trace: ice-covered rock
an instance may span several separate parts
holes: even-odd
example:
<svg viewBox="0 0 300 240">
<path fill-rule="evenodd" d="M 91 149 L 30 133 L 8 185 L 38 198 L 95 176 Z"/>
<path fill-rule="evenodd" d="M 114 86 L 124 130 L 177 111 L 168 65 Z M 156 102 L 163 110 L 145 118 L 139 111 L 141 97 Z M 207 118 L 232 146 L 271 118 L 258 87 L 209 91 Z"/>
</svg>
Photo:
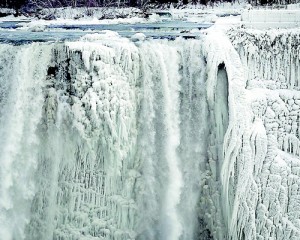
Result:
<svg viewBox="0 0 300 240">
<path fill-rule="evenodd" d="M 145 34 L 141 33 L 138 33 L 134 34 L 131 38 L 131 40 L 134 42 L 140 41 L 144 41 L 146 38 Z"/>
</svg>

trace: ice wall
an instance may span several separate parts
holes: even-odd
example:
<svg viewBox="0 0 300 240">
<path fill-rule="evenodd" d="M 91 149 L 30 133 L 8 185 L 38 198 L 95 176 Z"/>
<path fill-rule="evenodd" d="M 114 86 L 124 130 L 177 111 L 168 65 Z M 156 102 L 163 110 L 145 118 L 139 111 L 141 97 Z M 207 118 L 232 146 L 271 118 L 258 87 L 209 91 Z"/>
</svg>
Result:
<svg viewBox="0 0 300 240">
<path fill-rule="evenodd" d="M 239 29 L 229 31 L 228 35 L 232 44 L 226 43 L 226 48 L 231 50 L 216 55 L 216 46 L 211 55 L 220 60 L 215 63 L 224 62 L 228 76 L 229 88 L 229 125 L 224 142 L 224 161 L 220 172 L 222 185 L 223 215 L 227 237 L 229 239 L 299 239 L 299 192 L 298 188 L 299 176 L 299 116 L 300 112 L 299 101 L 300 97 L 299 90 L 299 62 L 299 32 L 294 30 L 264 31 Z M 217 64 L 214 64 L 213 73 L 214 79 L 217 71 Z M 233 45 L 237 53 L 232 52 Z M 222 55 L 225 56 L 225 60 L 220 59 Z M 215 39 L 211 41 L 217 46 Z M 217 219 L 215 214 L 213 219 Z"/>
<path fill-rule="evenodd" d="M 238 34 L 243 42 L 242 45 L 240 40 L 235 39 L 231 36 L 233 42 L 240 55 L 246 70 L 247 90 L 255 119 L 259 118 L 261 122 L 259 127 L 261 134 L 261 144 L 264 148 L 264 155 L 255 157 L 259 162 L 257 169 L 260 173 L 252 183 L 251 188 L 256 189 L 256 227 L 254 232 L 259 240 L 269 237 L 280 239 L 298 239 L 300 235 L 299 228 L 299 208 L 297 203 L 299 200 L 298 184 L 299 180 L 299 173 L 297 170 L 300 164 L 299 145 L 300 141 L 299 134 L 299 126 L 300 72 L 299 45 L 300 37 L 299 32 L 294 30 L 270 31 L 266 33 L 256 32 L 255 35 L 250 31 L 242 31 Z M 253 140 L 259 141 L 257 137 Z"/>
<path fill-rule="evenodd" d="M 247 177 L 252 161 L 248 161 L 247 148 L 244 149 L 245 143 L 244 136 L 247 132 L 251 122 L 251 118 L 249 115 L 249 108 L 246 100 L 245 81 L 243 71 L 243 67 L 239 56 L 226 35 L 222 32 L 215 31 L 210 33 L 205 37 L 203 45 L 204 53 L 207 64 L 207 83 L 206 92 L 209 110 L 209 117 L 208 160 L 206 168 L 205 180 L 200 203 L 201 214 L 208 225 L 211 233 L 214 239 L 221 239 L 240 238 L 237 234 L 237 223 L 238 211 L 240 207 L 240 199 L 245 193 L 246 188 L 244 186 L 248 184 L 249 178 Z"/>
<path fill-rule="evenodd" d="M 206 63 L 202 53 L 202 40 L 152 40 L 134 43 L 111 32 L 99 35 L 88 35 L 76 42 L 56 43 L 39 43 L 16 46 L 1 44 L 0 93 L 1 114 L 0 121 L 1 140 L 0 201 L 0 239 L 56 240 L 83 239 L 171 239 L 194 239 L 202 235 L 206 240 L 210 235 L 203 217 L 199 213 L 199 200 L 204 178 L 207 155 L 208 113 L 206 98 Z"/>
<path fill-rule="evenodd" d="M 221 32 L 210 33 L 205 37 L 204 46 L 204 54 L 207 64 L 207 96 L 211 126 L 210 124 L 208 151 L 208 161 L 205 178 L 204 188 L 201 198 L 201 214 L 208 225 L 214 239 L 299 239 L 299 194 L 298 189 L 299 175 L 298 170 L 300 161 L 299 152 L 299 117 L 300 113 L 299 100 L 299 75 L 299 44 L 300 38 L 298 30 L 280 30 L 263 32 L 258 30 L 237 29 L 228 31 L 226 36 Z M 223 129 L 229 116 L 228 126 L 225 136 Z M 226 94 L 228 94 L 228 107 L 225 103 Z M 228 93 L 226 91 L 225 82 L 228 82 Z M 218 144 L 223 138 L 223 146 Z"/>
</svg>

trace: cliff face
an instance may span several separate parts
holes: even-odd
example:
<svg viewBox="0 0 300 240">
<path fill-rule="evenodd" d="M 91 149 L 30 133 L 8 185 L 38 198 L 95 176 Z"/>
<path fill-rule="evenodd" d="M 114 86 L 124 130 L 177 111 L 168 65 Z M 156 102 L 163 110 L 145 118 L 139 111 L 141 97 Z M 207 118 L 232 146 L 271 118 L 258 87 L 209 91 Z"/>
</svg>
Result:
<svg viewBox="0 0 300 240">
<path fill-rule="evenodd" d="M 269 238 L 280 239 L 299 239 L 299 211 L 298 202 L 299 197 L 298 186 L 299 174 L 297 169 L 300 163 L 299 152 L 299 113 L 299 84 L 299 62 L 299 34 L 296 30 L 270 31 L 264 32 L 256 30 L 237 29 L 228 31 L 226 36 L 219 33 L 210 33 L 204 40 L 204 54 L 207 64 L 207 98 L 209 109 L 210 123 L 207 171 L 203 191 L 200 200 L 204 208 L 201 213 L 209 227 L 215 239 L 265 239 Z M 226 108 L 229 116 L 228 127 L 223 139 L 223 130 L 227 124 Z M 228 94 L 228 107 L 222 100 Z M 224 82 L 228 82 L 228 93 L 224 89 Z M 223 146 L 217 144 L 223 142 Z"/>
</svg>

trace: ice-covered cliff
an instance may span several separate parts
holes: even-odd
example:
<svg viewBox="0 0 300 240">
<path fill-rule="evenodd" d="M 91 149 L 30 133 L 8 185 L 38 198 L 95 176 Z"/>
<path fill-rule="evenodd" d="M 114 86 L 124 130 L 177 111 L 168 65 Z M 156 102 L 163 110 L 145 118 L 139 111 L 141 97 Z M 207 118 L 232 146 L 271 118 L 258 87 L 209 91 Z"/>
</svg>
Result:
<svg viewBox="0 0 300 240">
<path fill-rule="evenodd" d="M 299 30 L 270 30 L 265 32 L 261 31 L 239 29 L 230 31 L 228 35 L 240 56 L 244 71 L 245 87 L 243 94 L 246 98 L 247 114 L 243 119 L 247 127 L 239 140 L 242 144 L 238 151 L 238 155 L 231 160 L 235 166 L 230 169 L 231 173 L 223 172 L 228 180 L 237 178 L 238 183 L 231 186 L 236 195 L 229 200 L 228 205 L 232 208 L 229 229 L 231 233 L 230 236 L 247 239 L 299 239 L 300 235 L 299 215 L 300 211 L 299 204 L 300 196 L 298 187 L 299 179 L 300 154 L 299 150 L 300 144 L 300 126 L 299 122 L 300 112 L 300 82 L 299 78 L 300 74 L 299 44 L 300 39 Z M 225 156 L 229 155 L 227 151 L 225 146 Z M 238 186 L 240 181 L 242 185 Z"/>
<path fill-rule="evenodd" d="M 218 153 L 217 140 L 210 143 L 211 155 L 209 155 L 210 168 L 207 180 L 207 193 L 202 195 L 205 202 L 211 205 L 206 222 L 210 220 L 212 233 L 216 239 L 299 239 L 299 199 L 300 195 L 298 190 L 300 157 L 299 153 L 300 141 L 299 133 L 300 129 L 299 119 L 300 115 L 300 88 L 299 30 L 276 30 L 262 31 L 246 29 L 237 29 L 226 32 L 229 39 L 221 39 L 219 35 L 210 34 L 210 47 L 208 53 L 208 102 L 216 115 L 218 111 L 218 99 L 211 92 L 218 93 L 218 82 L 222 73 L 220 66 L 225 66 L 227 74 L 228 88 L 229 121 L 228 128 L 224 137 L 223 150 L 223 160 Z M 212 131 L 214 139 L 218 139 L 218 131 Z M 216 184 L 220 184 L 219 191 Z"/>
<path fill-rule="evenodd" d="M 300 234 L 298 181 L 299 177 L 300 86 L 299 31 L 264 32 L 239 29 L 226 32 L 210 32 L 199 39 L 145 40 L 133 42 L 114 33 L 88 35 L 77 41 L 50 43 L 33 43 L 21 45 L 0 44 L 0 239 L 6 240 L 127 239 L 152 240 L 229 239 L 298 239 Z"/>
</svg>

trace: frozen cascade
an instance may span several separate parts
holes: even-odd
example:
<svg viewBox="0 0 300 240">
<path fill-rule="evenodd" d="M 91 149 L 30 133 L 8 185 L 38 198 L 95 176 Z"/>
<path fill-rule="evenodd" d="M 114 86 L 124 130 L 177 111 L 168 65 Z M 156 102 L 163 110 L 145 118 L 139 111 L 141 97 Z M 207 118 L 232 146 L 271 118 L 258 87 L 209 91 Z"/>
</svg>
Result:
<svg viewBox="0 0 300 240">
<path fill-rule="evenodd" d="M 207 155 L 208 113 L 206 98 L 206 63 L 202 53 L 202 40 L 152 40 L 134 43 L 111 32 L 100 35 L 89 35 L 76 42 L 54 43 L 35 43 L 17 46 L 1 44 L 0 71 L 1 91 L 0 106 L 1 156 L 0 239 L 10 240 L 29 239 L 54 239 L 58 240 L 81 239 L 192 239 L 210 235 L 204 220 L 200 215 L 199 200 L 204 179 Z"/>
<path fill-rule="evenodd" d="M 200 40 L 149 40 L 133 42 L 114 33 L 87 35 L 78 41 L 61 43 L 35 43 L 17 46 L 0 44 L 0 150 L 0 240 L 14 240 L 127 239 L 147 240 L 158 239 L 182 240 L 199 239 L 300 239 L 299 179 L 300 170 L 300 116 L 299 75 L 300 71 L 299 32 L 291 30 L 261 32 L 257 30 L 237 29 L 230 30 L 225 34 L 217 31 L 209 33 Z"/>
<path fill-rule="evenodd" d="M 179 239 L 182 233 L 182 226 L 177 211 L 177 205 L 179 204 L 182 185 L 182 174 L 179 168 L 179 160 L 177 150 L 180 142 L 179 121 L 179 92 L 180 88 L 179 83 L 180 77 L 178 67 L 179 56 L 177 55 L 176 48 L 167 46 L 160 44 L 156 44 L 156 47 L 152 54 L 148 60 L 151 62 L 151 67 L 157 71 L 157 76 L 154 72 L 154 83 L 159 85 L 158 93 L 159 103 L 157 103 L 163 116 L 159 124 L 161 124 L 160 129 L 163 133 L 161 141 L 165 142 L 162 151 L 161 159 L 165 159 L 167 168 L 167 175 L 165 180 L 167 183 L 163 188 L 162 204 L 161 209 L 161 217 L 159 225 L 159 239 Z M 147 46 L 143 46 L 143 51 L 148 52 L 153 48 L 153 44 L 147 44 Z M 157 63 L 153 63 L 157 57 Z M 143 56 L 147 54 L 142 54 Z"/>
<path fill-rule="evenodd" d="M 146 231 L 139 239 L 178 239 L 180 233 L 179 230 L 182 229 L 182 235 L 181 239 L 191 239 L 195 237 L 195 231 L 197 224 L 197 213 L 192 205 L 196 207 L 200 192 L 198 188 L 202 178 L 201 173 L 205 166 L 206 152 L 206 142 L 202 140 L 207 137 L 207 130 L 202 123 L 207 121 L 207 109 L 205 100 L 205 90 L 204 86 L 205 74 L 205 69 L 198 66 L 205 66 L 201 46 L 200 41 L 188 41 L 188 44 L 183 44 L 179 41 L 175 41 L 172 45 L 166 46 L 166 40 L 160 44 L 152 42 L 141 46 L 143 72 L 152 72 L 144 77 L 142 90 L 145 96 L 142 101 L 141 124 L 146 131 L 142 131 L 138 141 L 141 145 L 141 155 L 145 160 L 145 165 L 143 169 L 143 175 L 147 176 L 144 184 L 145 192 L 142 209 L 149 209 L 150 212 L 145 212 L 144 221 L 140 222 L 146 227 Z M 174 159 L 178 158 L 181 159 L 180 166 L 182 176 L 178 175 L 178 170 L 171 165 L 168 172 L 176 175 L 177 180 L 164 187 L 164 182 L 173 181 L 166 173 L 152 175 L 155 168 L 160 171 L 166 163 L 160 161 L 166 159 L 170 153 L 170 149 L 162 149 L 163 144 L 169 136 L 169 131 L 165 116 L 168 114 L 163 111 L 169 111 L 172 107 L 166 105 L 167 101 L 166 85 L 160 84 L 162 71 L 164 71 L 165 80 L 173 81 L 178 79 L 179 85 L 173 87 L 176 93 L 181 95 L 181 104 L 175 100 L 172 101 L 177 105 L 180 115 L 180 128 L 180 132 L 176 133 L 181 139 L 177 155 Z M 156 203 L 161 201 L 165 203 L 166 210 Z M 163 61 L 157 61 L 157 56 L 160 56 L 163 51 L 165 56 L 160 58 Z M 162 214 L 164 214 L 158 224 L 156 218 Z M 177 213 L 172 210 L 176 205 L 177 200 L 178 208 Z M 177 55 L 175 51 L 179 52 L 178 60 L 173 57 Z M 171 65 L 165 64 L 173 58 Z M 167 229 L 176 225 L 178 229 Z M 172 57 L 165 52 L 167 49 L 172 55 Z M 181 176 L 184 185 L 179 188 L 182 183 L 180 180 Z M 179 63 L 178 68 L 175 68 L 177 60 Z M 180 197 L 178 191 L 174 191 L 176 189 L 181 191 Z M 163 199 L 156 200 L 167 194 Z M 176 123 L 174 116 L 172 124 Z M 170 185 L 174 189 L 172 193 L 170 188 Z M 153 43 L 156 47 L 154 52 Z M 199 162 L 194 160 L 199 158 Z M 178 196 L 182 200 L 179 202 Z M 173 46 L 177 46 L 175 50 Z M 155 150 L 156 154 L 152 154 Z"/>
</svg>

